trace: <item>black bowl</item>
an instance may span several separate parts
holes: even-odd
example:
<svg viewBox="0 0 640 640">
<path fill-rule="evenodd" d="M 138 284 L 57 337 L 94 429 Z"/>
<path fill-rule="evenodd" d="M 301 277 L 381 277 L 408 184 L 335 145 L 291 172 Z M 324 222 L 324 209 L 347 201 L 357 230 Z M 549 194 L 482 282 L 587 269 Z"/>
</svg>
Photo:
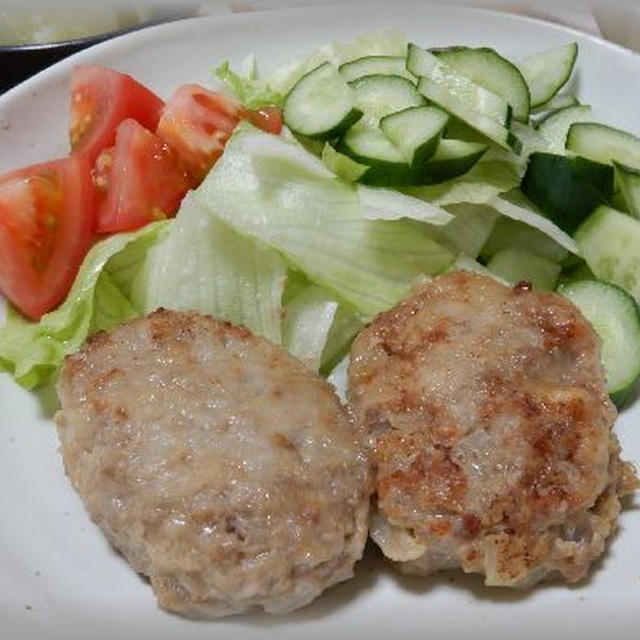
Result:
<svg viewBox="0 0 640 640">
<path fill-rule="evenodd" d="M 184 11 L 167 15 L 161 19 L 143 23 L 133 26 L 76 39 L 47 43 L 20 45 L 0 45 L 0 94 L 52 64 L 76 52 L 113 37 L 153 25 L 192 16 L 194 12 L 188 13 Z"/>
</svg>

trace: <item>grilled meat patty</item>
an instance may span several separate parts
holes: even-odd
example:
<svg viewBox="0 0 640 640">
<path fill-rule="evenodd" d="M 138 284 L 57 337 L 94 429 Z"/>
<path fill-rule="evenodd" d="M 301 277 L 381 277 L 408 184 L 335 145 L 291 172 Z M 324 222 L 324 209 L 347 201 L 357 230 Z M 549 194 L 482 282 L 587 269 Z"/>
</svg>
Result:
<svg viewBox="0 0 640 640">
<path fill-rule="evenodd" d="M 358 420 L 371 437 L 377 492 L 370 533 L 386 555 L 408 573 L 426 574 L 438 569 L 461 567 L 464 571 L 484 573 L 488 585 L 529 586 L 552 572 L 573 583 L 583 577 L 614 528 L 620 508 L 619 495 L 632 490 L 636 484 L 632 468 L 619 460 L 619 446 L 611 431 L 617 412 L 607 397 L 597 334 L 574 306 L 558 295 L 531 291 L 527 285 L 508 288 L 487 277 L 460 271 L 436 278 L 416 289 L 411 297 L 376 318 L 354 341 L 348 373 L 348 396 Z"/>
<path fill-rule="evenodd" d="M 343 410 L 331 386 L 277 346 L 242 329 L 195 313 L 160 311 L 93 337 L 80 352 L 67 358 L 57 386 L 62 407 L 56 418 L 65 469 L 93 519 L 137 571 L 149 577 L 161 607 L 190 616 L 220 616 L 260 607 L 271 613 L 287 612 L 311 601 L 329 586 L 350 577 L 367 537 L 370 477 L 364 441 Z"/>
</svg>

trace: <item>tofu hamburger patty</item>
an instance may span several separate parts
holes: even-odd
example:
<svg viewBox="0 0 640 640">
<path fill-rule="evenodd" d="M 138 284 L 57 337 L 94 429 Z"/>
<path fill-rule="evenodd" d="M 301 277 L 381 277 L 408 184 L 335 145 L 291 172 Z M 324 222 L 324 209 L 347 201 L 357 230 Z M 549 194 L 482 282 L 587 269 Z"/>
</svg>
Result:
<svg viewBox="0 0 640 640">
<path fill-rule="evenodd" d="M 406 573 L 427 574 L 438 569 L 461 567 L 464 571 L 483 573 L 487 584 L 526 587 L 552 573 L 573 583 L 583 577 L 613 531 L 620 508 L 619 496 L 634 489 L 636 482 L 632 468 L 620 460 L 618 443 L 611 431 L 617 412 L 607 396 L 598 336 L 572 303 L 555 294 L 531 291 L 527 285 L 508 288 L 487 277 L 466 272 L 457 272 L 436 278 L 416 288 L 411 296 L 389 311 L 378 316 L 354 341 L 348 373 L 348 397 L 357 418 L 371 439 L 376 488 L 370 533 L 385 554 Z"/>
<path fill-rule="evenodd" d="M 329 586 L 351 577 L 354 564 L 361 556 L 367 535 L 370 477 L 364 440 L 348 418 L 331 386 L 277 346 L 241 328 L 198 314 L 161 310 L 91 338 L 82 350 L 66 359 L 58 384 L 61 407 L 56 419 L 65 469 L 91 516 L 135 569 L 149 578 L 161 607 L 190 616 L 219 616 L 256 609 L 280 614 L 308 603 Z"/>
</svg>

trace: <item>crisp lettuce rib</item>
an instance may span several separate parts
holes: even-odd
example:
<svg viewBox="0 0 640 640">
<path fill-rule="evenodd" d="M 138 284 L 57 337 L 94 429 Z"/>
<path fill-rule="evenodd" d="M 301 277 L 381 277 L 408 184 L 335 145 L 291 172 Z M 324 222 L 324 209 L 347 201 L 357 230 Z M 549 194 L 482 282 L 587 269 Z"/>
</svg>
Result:
<svg viewBox="0 0 640 640">
<path fill-rule="evenodd" d="M 365 316 L 370 316 L 393 305 L 408 292 L 413 281 L 422 274 L 432 275 L 442 272 L 454 259 L 453 254 L 433 240 L 423 226 L 409 220 L 368 220 L 356 188 L 334 177 L 319 160 L 296 144 L 259 131 L 247 123 L 238 127 L 229 141 L 224 153 L 195 193 L 210 212 L 240 233 L 258 239 L 283 253 L 287 260 L 315 283 L 325 288 L 341 302 L 348 303 Z"/>
<path fill-rule="evenodd" d="M 219 218 L 211 215 L 192 191 L 185 197 L 175 220 L 166 236 L 148 252 L 142 265 L 133 281 L 132 302 L 144 314 L 160 307 L 182 310 L 194 310 L 247 327 L 256 333 L 279 344 L 281 335 L 282 298 L 286 274 L 286 265 L 278 253 L 258 240 L 245 237 L 235 231 Z"/>
</svg>

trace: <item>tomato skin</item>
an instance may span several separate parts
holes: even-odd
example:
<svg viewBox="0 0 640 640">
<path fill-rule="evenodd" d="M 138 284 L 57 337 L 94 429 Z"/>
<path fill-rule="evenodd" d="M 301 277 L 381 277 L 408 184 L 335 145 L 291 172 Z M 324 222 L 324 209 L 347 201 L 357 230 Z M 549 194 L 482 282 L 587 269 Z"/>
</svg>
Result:
<svg viewBox="0 0 640 640">
<path fill-rule="evenodd" d="M 98 66 L 80 65 L 74 69 L 71 79 L 70 98 L 70 120 L 69 133 L 72 152 L 86 156 L 89 163 L 93 164 L 100 151 L 113 145 L 117 126 L 125 119 L 132 118 L 151 130 L 155 130 L 164 104 L 162 100 L 148 89 L 128 75 Z"/>
<path fill-rule="evenodd" d="M 22 313 L 33 320 L 37 320 L 64 300 L 73 283 L 80 265 L 92 243 L 94 194 L 88 162 L 83 157 L 73 156 L 23 168 L 0 176 L 0 290 Z"/>
<path fill-rule="evenodd" d="M 191 183 L 175 152 L 160 137 L 149 131 L 132 119 L 126 119 L 117 128 L 115 146 L 102 152 L 98 158 L 93 173 L 93 181 L 97 188 L 97 233 L 107 233 L 138 228 L 154 220 L 162 219 L 174 214 Z"/>
<path fill-rule="evenodd" d="M 278 135 L 281 132 L 283 124 L 281 110 L 279 107 L 272 105 L 267 105 L 254 110 L 248 110 L 248 111 L 245 117 L 248 119 L 255 125 L 266 132 Z"/>
<path fill-rule="evenodd" d="M 156 131 L 179 155 L 195 185 L 199 184 L 216 160 L 222 153 L 226 142 L 244 113 L 243 107 L 231 97 L 218 93 L 212 92 L 198 85 L 191 84 L 180 86 L 170 98 L 164 108 Z"/>
</svg>

